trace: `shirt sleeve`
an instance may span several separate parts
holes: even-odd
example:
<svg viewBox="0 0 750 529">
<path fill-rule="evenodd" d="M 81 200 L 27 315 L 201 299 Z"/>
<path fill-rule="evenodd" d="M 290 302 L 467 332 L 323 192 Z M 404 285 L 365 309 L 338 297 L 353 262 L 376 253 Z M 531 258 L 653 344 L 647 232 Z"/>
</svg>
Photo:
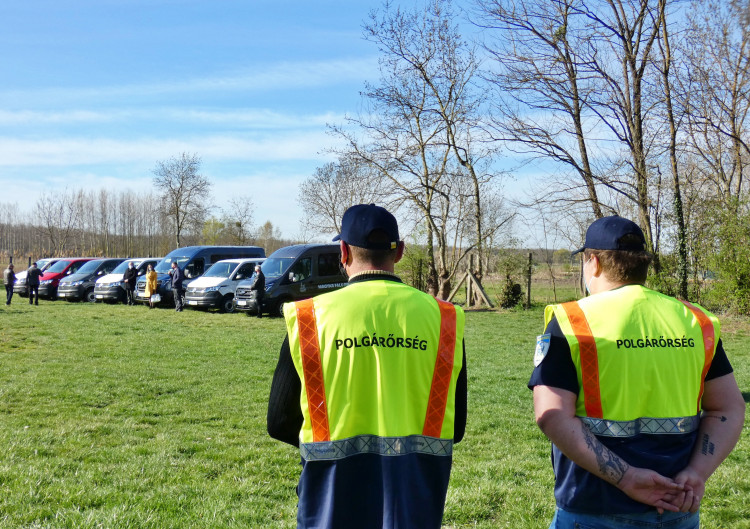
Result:
<svg viewBox="0 0 750 529">
<path fill-rule="evenodd" d="M 709 380 L 732 373 L 733 369 L 724 350 L 722 341 L 720 339 L 710 367 L 706 375 L 705 380 Z"/>
<path fill-rule="evenodd" d="M 463 363 L 457 379 L 455 394 L 454 439 L 454 443 L 460 442 L 464 437 L 467 418 L 467 371 L 465 347 L 465 341 L 462 345 L 463 353 Z"/>
<path fill-rule="evenodd" d="M 579 390 L 578 378 L 575 366 L 572 359 L 569 344 L 554 316 L 545 329 L 545 335 L 539 338 L 545 338 L 548 334 L 549 344 L 546 353 L 541 357 L 539 364 L 535 366 L 528 384 L 529 390 L 538 385 L 543 385 L 563 389 L 578 394 Z M 544 340 L 538 340 L 542 345 L 536 346 L 544 348 Z"/>
<path fill-rule="evenodd" d="M 301 382 L 293 362 L 287 335 L 281 347 L 279 358 L 272 382 L 267 415 L 267 431 L 271 437 L 294 446 L 299 447 L 299 435 L 303 422 L 303 416 L 300 406 Z"/>
</svg>

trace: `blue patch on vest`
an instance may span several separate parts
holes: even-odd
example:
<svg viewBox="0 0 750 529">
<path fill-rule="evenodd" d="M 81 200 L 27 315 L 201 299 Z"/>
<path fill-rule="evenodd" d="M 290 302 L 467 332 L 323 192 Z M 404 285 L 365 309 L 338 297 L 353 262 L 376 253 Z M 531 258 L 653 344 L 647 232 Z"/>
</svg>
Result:
<svg viewBox="0 0 750 529">
<path fill-rule="evenodd" d="M 534 366 L 537 367 L 544 359 L 549 351 L 550 345 L 551 334 L 547 333 L 541 335 L 537 337 L 536 347 L 534 355 Z"/>
</svg>

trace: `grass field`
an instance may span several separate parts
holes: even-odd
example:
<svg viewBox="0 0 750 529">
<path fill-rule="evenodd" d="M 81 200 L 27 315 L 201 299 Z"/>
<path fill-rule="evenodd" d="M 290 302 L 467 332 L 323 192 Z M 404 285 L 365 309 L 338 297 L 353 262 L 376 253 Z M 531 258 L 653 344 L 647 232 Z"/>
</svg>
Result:
<svg viewBox="0 0 750 529">
<path fill-rule="evenodd" d="M 0 308 L 0 528 L 154 528 L 294 528 L 299 455 L 294 448 L 271 440 L 265 433 L 265 414 L 270 382 L 284 332 L 281 319 L 255 319 L 243 315 L 90 304 L 41 301 L 39 307 L 30 307 L 24 299 L 15 298 L 13 306 Z M 529 312 L 469 312 L 466 337 L 469 375 L 469 419 L 465 441 L 457 445 L 444 522 L 450 528 L 547 528 L 554 506 L 548 443 L 532 421 L 531 393 L 525 387 L 531 368 L 535 337 L 543 327 L 540 307 Z M 739 446 L 709 483 L 704 506 L 704 527 L 750 528 L 750 435 L 746 426 Z M 725 320 L 724 340 L 746 400 L 750 400 L 750 326 L 746 320 Z"/>
</svg>

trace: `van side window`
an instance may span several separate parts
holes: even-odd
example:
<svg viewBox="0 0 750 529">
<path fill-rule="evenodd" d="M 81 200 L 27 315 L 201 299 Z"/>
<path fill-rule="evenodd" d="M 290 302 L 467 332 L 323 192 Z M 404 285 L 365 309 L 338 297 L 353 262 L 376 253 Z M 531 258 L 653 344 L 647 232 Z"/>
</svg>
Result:
<svg viewBox="0 0 750 529">
<path fill-rule="evenodd" d="M 104 269 L 104 273 L 107 274 L 111 273 L 117 265 L 121 264 L 120 263 L 116 261 L 110 261 L 105 264 Z"/>
<path fill-rule="evenodd" d="M 204 261 L 202 258 L 191 260 L 191 262 L 185 267 L 185 274 L 186 278 L 194 278 L 199 276 L 203 274 L 204 270 Z"/>
<path fill-rule="evenodd" d="M 340 271 L 339 266 L 339 253 L 326 253 L 318 255 L 318 274 L 321 276 L 332 276 L 339 275 Z"/>
<path fill-rule="evenodd" d="M 292 282 L 296 282 L 301 281 L 305 279 L 311 275 L 311 271 L 312 259 L 309 257 L 298 260 L 292 267 L 289 272 L 289 277 Z"/>
<path fill-rule="evenodd" d="M 73 263 L 69 268 L 66 274 L 69 275 L 75 274 L 80 267 L 84 264 L 86 264 L 83 262 L 76 262 L 78 263 Z"/>
<path fill-rule="evenodd" d="M 234 277 L 237 280 L 250 278 L 254 272 L 254 268 L 255 264 L 251 262 L 249 263 L 245 263 L 241 265 Z"/>
<path fill-rule="evenodd" d="M 224 255 L 218 255 L 214 254 L 210 256 L 210 263 L 212 264 L 224 259 L 231 258 Z"/>
</svg>

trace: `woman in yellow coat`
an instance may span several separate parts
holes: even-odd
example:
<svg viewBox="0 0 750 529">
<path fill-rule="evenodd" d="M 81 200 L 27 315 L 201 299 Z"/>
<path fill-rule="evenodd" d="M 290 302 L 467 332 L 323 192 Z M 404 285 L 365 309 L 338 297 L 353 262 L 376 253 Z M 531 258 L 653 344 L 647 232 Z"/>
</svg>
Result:
<svg viewBox="0 0 750 529">
<path fill-rule="evenodd" d="M 153 295 L 157 293 L 158 289 L 157 274 L 153 268 L 153 265 L 149 264 L 146 275 L 146 282 L 145 295 L 149 300 L 149 307 L 152 308 L 154 307 Z"/>
</svg>

